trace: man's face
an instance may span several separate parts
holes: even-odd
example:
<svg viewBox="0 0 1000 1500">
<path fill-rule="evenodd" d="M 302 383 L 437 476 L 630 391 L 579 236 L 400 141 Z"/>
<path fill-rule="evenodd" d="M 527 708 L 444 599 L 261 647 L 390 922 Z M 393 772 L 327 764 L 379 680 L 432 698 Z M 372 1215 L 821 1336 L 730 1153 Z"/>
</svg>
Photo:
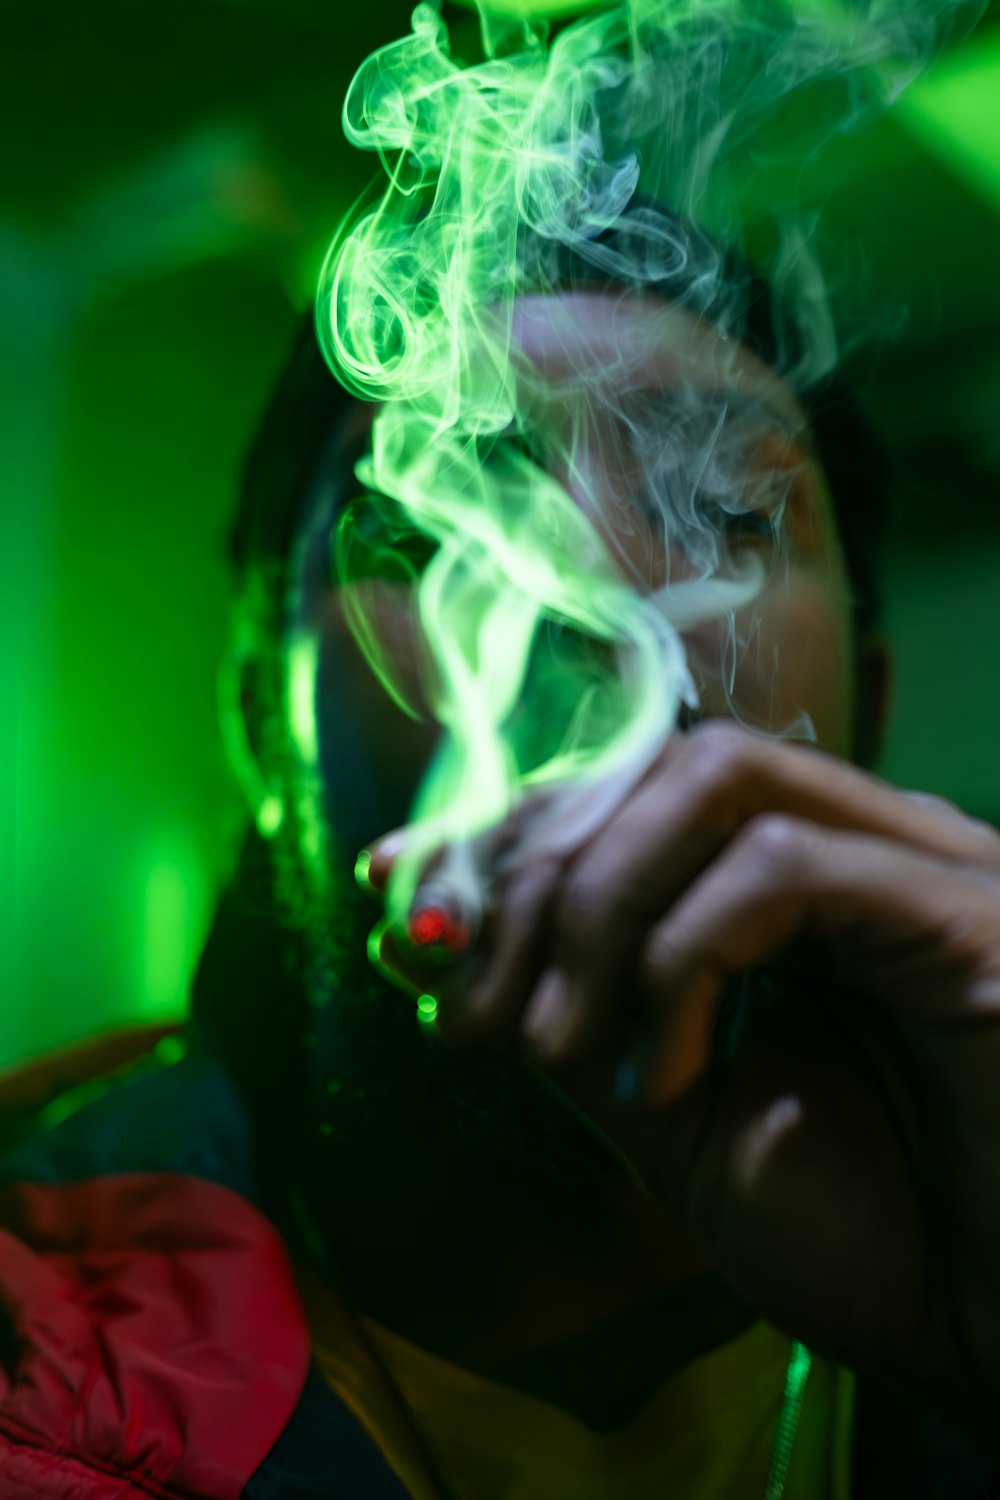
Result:
<svg viewBox="0 0 1000 1500">
<path fill-rule="evenodd" d="M 705 575 L 707 551 L 732 562 L 749 551 L 763 564 L 767 580 L 751 604 L 683 634 L 704 715 L 733 717 L 757 730 L 814 738 L 823 749 L 847 758 L 852 745 L 853 695 L 849 592 L 830 495 L 810 449 L 805 416 L 789 387 L 747 350 L 692 314 L 654 297 L 616 297 L 604 291 L 524 297 L 514 310 L 513 343 L 534 454 L 586 514 L 622 577 L 643 594 Z M 342 589 L 325 585 L 325 571 L 305 581 L 297 626 L 318 644 L 317 733 L 329 815 L 347 854 L 404 820 L 436 740 L 436 725 L 406 716 L 373 675 L 347 623 L 349 601 Z M 415 585 L 373 577 L 353 586 L 405 698 L 419 702 L 432 665 L 417 622 Z"/>
</svg>

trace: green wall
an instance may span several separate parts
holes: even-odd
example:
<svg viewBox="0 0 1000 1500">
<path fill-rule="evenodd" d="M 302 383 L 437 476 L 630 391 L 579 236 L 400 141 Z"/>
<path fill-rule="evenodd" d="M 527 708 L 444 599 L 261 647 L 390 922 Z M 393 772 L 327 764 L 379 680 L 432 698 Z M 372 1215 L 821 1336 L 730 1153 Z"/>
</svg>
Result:
<svg viewBox="0 0 1000 1500">
<path fill-rule="evenodd" d="M 44 5 L 4 3 L 0 79 L 4 140 L 17 145 L 0 182 L 0 492 L 3 518 L 0 602 L 0 1066 L 120 1020 L 182 1013 L 189 976 L 244 817 L 226 770 L 215 723 L 215 672 L 228 618 L 223 544 L 244 447 L 306 305 L 323 244 L 368 173 L 340 144 L 339 107 L 351 71 L 370 48 L 406 27 L 409 5 L 385 4 L 345 18 L 329 3 Z M 889 622 L 899 653 L 897 708 L 884 769 L 902 784 L 941 792 L 981 815 L 1000 820 L 996 748 L 1000 740 L 1000 298 L 996 292 L 1000 70 L 993 20 L 956 58 L 943 88 L 836 149 L 834 163 L 803 192 L 826 206 L 825 251 L 845 270 L 836 295 L 893 339 L 858 353 L 857 375 L 897 454 L 901 485 L 888 570 Z M 970 115 L 960 70 L 967 65 L 978 103 Z"/>
</svg>

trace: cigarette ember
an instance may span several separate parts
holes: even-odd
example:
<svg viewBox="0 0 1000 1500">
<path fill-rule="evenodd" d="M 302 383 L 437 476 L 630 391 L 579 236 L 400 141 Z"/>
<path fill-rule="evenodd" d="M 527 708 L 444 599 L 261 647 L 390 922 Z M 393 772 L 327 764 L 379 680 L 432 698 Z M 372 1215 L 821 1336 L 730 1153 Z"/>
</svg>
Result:
<svg viewBox="0 0 1000 1500">
<path fill-rule="evenodd" d="M 422 903 L 419 896 L 410 912 L 407 925 L 407 934 L 411 943 L 420 949 L 432 949 L 458 955 L 465 952 L 471 946 L 472 936 L 469 924 L 457 917 L 445 906 L 439 903 Z"/>
</svg>

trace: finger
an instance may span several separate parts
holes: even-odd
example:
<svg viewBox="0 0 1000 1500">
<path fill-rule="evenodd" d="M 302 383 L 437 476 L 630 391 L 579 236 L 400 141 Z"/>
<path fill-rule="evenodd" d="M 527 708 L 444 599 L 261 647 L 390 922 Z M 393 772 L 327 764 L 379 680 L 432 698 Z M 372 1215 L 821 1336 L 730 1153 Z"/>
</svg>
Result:
<svg viewBox="0 0 1000 1500">
<path fill-rule="evenodd" d="M 717 720 L 669 740 L 657 765 L 620 812 L 574 859 L 553 910 L 552 964 L 561 973 L 568 1017 L 562 1033 L 565 1052 L 582 1051 L 595 1045 L 605 1027 L 608 998 L 632 970 L 635 954 L 651 924 L 715 858 L 739 829 L 764 812 L 784 813 L 832 829 L 856 829 L 947 859 L 1000 869 L 1000 838 L 995 831 L 964 816 L 943 818 L 940 810 L 904 797 L 878 779 L 818 750 L 768 740 Z"/>
<path fill-rule="evenodd" d="M 479 912 L 462 903 L 457 889 L 445 877 L 436 877 L 434 872 L 441 859 L 440 855 L 427 861 L 406 917 L 405 930 L 398 933 L 401 949 L 411 950 L 430 965 L 453 962 L 467 952 L 474 944 L 480 924 Z M 408 831 L 401 830 L 359 852 L 354 872 L 356 882 L 365 894 L 381 902 L 386 898 L 396 860 L 405 847 Z"/>
<path fill-rule="evenodd" d="M 938 795 L 917 789 L 901 789 L 899 795 L 912 804 L 934 815 L 954 822 L 967 820 L 967 815 L 957 805 Z"/>
<path fill-rule="evenodd" d="M 878 838 L 824 829 L 803 820 L 770 814 L 753 820 L 653 929 L 645 944 L 640 975 L 643 989 L 662 1018 L 658 1062 L 668 1072 L 671 1033 L 689 1028 L 703 1032 L 710 1025 L 712 1000 L 729 977 L 754 968 L 799 937 L 819 939 L 835 954 L 852 981 L 914 1020 L 972 1020 L 979 995 L 984 1007 L 1000 1002 L 1000 881 Z"/>
<path fill-rule="evenodd" d="M 929 1308 L 930 1289 L 920 1202 L 899 1133 L 879 1094 L 870 1089 L 836 1026 L 818 1030 L 808 1048 L 754 1048 L 740 1059 L 739 1069 L 722 1077 L 709 1075 L 673 1105 L 659 1108 L 659 1148 L 646 1173 L 647 1184 L 704 1247 L 727 1280 L 765 1318 L 833 1359 L 857 1366 L 881 1366 L 904 1351 L 915 1361 L 909 1375 L 918 1378 L 917 1359 L 929 1359 L 934 1346 Z"/>
<path fill-rule="evenodd" d="M 407 836 L 407 828 L 400 828 L 392 831 L 360 851 L 355 866 L 355 879 L 364 892 L 379 898 L 384 896 L 393 865 L 405 847 Z"/>
<path fill-rule="evenodd" d="M 1000 832 L 992 823 L 972 817 L 956 804 L 939 795 L 918 790 L 906 790 L 899 794 L 927 813 L 963 830 L 963 842 L 968 845 L 965 856 L 969 862 L 979 864 L 988 869 L 1000 870 Z"/>
<path fill-rule="evenodd" d="M 489 929 L 483 944 L 484 954 L 481 968 L 465 989 L 454 987 L 443 1008 L 447 1024 L 458 1034 L 499 1035 L 515 1031 L 543 956 L 547 910 L 556 891 L 563 863 L 552 856 L 521 870 L 511 881 L 492 912 Z"/>
<path fill-rule="evenodd" d="M 525 1028 L 533 1044 L 553 1060 L 582 1054 L 608 1040 L 621 1024 L 609 1003 L 632 979 L 643 938 L 669 902 L 716 856 L 729 838 L 735 814 L 693 796 L 689 774 L 690 745 L 686 736 L 668 744 L 653 773 L 644 780 L 624 807 L 571 862 L 553 900 L 547 971 L 541 975 L 525 1007 Z"/>
<path fill-rule="evenodd" d="M 514 814 L 498 823 L 458 837 L 448 831 L 442 819 L 435 824 L 420 823 L 402 827 L 377 840 L 359 854 L 355 869 L 356 880 L 370 893 L 393 900 L 393 882 L 403 874 L 402 862 L 413 860 L 419 868 L 406 871 L 411 912 L 420 905 L 442 905 L 458 919 L 462 915 L 471 928 L 477 925 L 483 912 L 484 899 L 493 881 L 503 846 L 517 818 Z"/>
<path fill-rule="evenodd" d="M 516 975 L 528 972 L 529 944 L 536 936 L 535 918 L 547 902 L 561 872 L 561 862 L 554 856 L 540 857 L 529 863 L 507 862 L 507 854 L 528 821 L 537 818 L 552 794 L 547 791 L 528 795 L 502 823 L 462 841 L 441 846 L 424 860 L 404 926 L 393 931 L 391 944 L 384 938 L 386 923 L 377 929 L 386 955 L 391 951 L 394 969 L 405 971 L 411 983 L 427 983 L 443 999 L 444 1022 L 453 1021 L 457 1031 L 502 1030 L 507 1012 L 491 1013 L 491 995 L 498 989 L 511 993 Z M 396 862 L 404 852 L 413 830 L 402 827 L 360 852 L 354 873 L 361 888 L 377 898 L 387 896 Z M 481 975 L 488 954 L 499 955 L 493 983 L 470 991 L 471 981 Z M 491 885 L 503 890 L 502 900 L 483 907 L 482 892 Z M 446 982 L 432 972 L 434 964 L 446 962 L 455 969 Z M 476 945 L 476 962 L 457 963 Z"/>
</svg>

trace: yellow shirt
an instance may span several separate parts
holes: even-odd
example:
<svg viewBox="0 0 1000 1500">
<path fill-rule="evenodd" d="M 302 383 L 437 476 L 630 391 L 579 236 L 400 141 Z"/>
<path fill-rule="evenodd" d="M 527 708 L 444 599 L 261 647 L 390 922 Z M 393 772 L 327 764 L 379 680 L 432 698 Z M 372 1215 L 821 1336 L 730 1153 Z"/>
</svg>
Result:
<svg viewBox="0 0 1000 1500">
<path fill-rule="evenodd" d="M 783 1485 L 775 1488 L 772 1460 L 791 1347 L 790 1339 L 762 1323 L 691 1364 L 668 1380 L 632 1419 L 612 1431 L 595 1431 L 559 1407 L 479 1376 L 435 1356 L 368 1319 L 355 1319 L 326 1286 L 306 1275 L 302 1289 L 312 1329 L 316 1360 L 329 1385 L 364 1425 L 414 1500 L 443 1500 L 435 1470 L 443 1474 L 457 1500 L 766 1500 L 848 1500 L 853 1380 L 849 1373 L 818 1359 L 811 1362 Z M 428 1464 L 424 1445 L 435 1455 Z"/>
</svg>

